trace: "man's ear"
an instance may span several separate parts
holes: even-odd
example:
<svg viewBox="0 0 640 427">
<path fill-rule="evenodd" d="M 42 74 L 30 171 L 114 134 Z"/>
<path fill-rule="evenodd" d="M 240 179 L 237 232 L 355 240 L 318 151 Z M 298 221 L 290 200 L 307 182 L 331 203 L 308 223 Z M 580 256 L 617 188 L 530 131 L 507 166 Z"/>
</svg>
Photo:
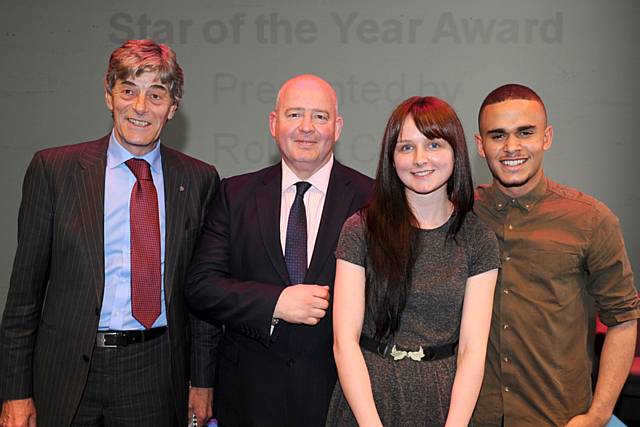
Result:
<svg viewBox="0 0 640 427">
<path fill-rule="evenodd" d="M 275 140 L 276 137 L 277 118 L 277 114 L 276 111 L 272 111 L 269 115 L 269 128 L 271 135 Z"/>
<path fill-rule="evenodd" d="M 546 151 L 552 146 L 553 141 L 553 137 L 554 131 L 552 126 L 548 125 L 545 129 L 544 131 L 543 142 L 543 150 Z"/>
<path fill-rule="evenodd" d="M 338 141 L 340 137 L 343 127 L 343 119 L 341 116 L 337 116 L 335 122 L 335 141 Z"/>
<path fill-rule="evenodd" d="M 486 158 L 486 156 L 483 145 L 483 141 L 482 137 L 479 133 L 475 133 L 477 134 L 474 134 L 474 139 L 476 144 L 476 148 L 478 153 L 481 157 Z"/>
<path fill-rule="evenodd" d="M 112 94 L 107 87 L 104 88 L 104 92 L 105 104 L 106 104 L 109 111 L 113 112 L 113 96 Z"/>
<path fill-rule="evenodd" d="M 168 117 L 167 115 L 167 120 L 171 120 L 174 116 L 178 108 L 178 103 L 176 103 L 174 102 L 170 107 Z"/>
</svg>

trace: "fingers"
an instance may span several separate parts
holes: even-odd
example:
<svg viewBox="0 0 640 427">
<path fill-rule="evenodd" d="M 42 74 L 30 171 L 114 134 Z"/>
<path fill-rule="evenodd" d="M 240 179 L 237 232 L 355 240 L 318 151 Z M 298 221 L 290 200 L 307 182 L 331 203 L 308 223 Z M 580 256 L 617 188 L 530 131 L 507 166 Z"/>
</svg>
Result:
<svg viewBox="0 0 640 427">
<path fill-rule="evenodd" d="M 326 311 L 329 307 L 329 301 L 330 295 L 328 286 L 305 285 L 301 285 L 309 287 L 309 294 L 305 302 L 307 306 L 303 307 L 303 311 L 306 316 L 301 323 L 309 325 L 317 325 L 321 319 L 325 317 Z"/>
<path fill-rule="evenodd" d="M 324 311 L 328 309 L 329 305 L 329 303 L 328 299 L 325 299 L 317 297 L 313 297 L 309 305 L 310 309 L 315 309 Z"/>
<path fill-rule="evenodd" d="M 281 318 L 289 323 L 315 325 L 325 316 L 330 304 L 330 291 L 328 286 L 299 284 L 290 286 L 284 289 L 276 305 L 274 317 Z"/>
<path fill-rule="evenodd" d="M 2 407 L 2 412 L 0 415 L 0 427 L 36 427 L 36 411 L 33 399 L 29 398 L 27 399 L 8 400 L 3 402 Z"/>
<path fill-rule="evenodd" d="M 211 418 L 212 414 L 213 388 L 204 387 L 196 387 L 194 386 L 190 388 L 189 395 L 189 414 L 195 415 L 198 426 L 204 426 L 207 421 Z M 189 422 L 191 422 L 190 418 Z"/>
<path fill-rule="evenodd" d="M 309 318 L 315 320 L 311 320 L 311 322 L 315 321 L 316 322 L 312 324 L 317 324 L 320 320 L 326 316 L 326 310 L 324 309 L 314 309 L 309 311 Z"/>
<path fill-rule="evenodd" d="M 311 285 L 299 285 L 302 286 L 307 286 L 311 287 L 311 294 L 314 296 L 328 301 L 330 297 L 329 287 L 327 286 Z"/>
</svg>

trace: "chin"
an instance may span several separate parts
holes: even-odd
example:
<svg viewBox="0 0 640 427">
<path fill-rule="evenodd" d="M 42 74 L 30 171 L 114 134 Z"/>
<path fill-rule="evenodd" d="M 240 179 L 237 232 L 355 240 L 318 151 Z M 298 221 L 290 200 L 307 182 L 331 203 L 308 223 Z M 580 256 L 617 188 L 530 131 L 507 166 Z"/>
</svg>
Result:
<svg viewBox="0 0 640 427">
<path fill-rule="evenodd" d="M 523 186 L 528 183 L 530 179 L 529 178 L 523 179 L 519 179 L 503 180 L 498 178 L 498 180 L 501 184 L 503 186 L 507 188 L 519 187 Z"/>
<path fill-rule="evenodd" d="M 407 185 L 406 190 L 407 190 L 417 195 L 427 195 L 432 194 L 438 190 L 438 188 L 427 188 L 421 187 L 423 188 L 417 187 L 408 187 Z"/>
</svg>

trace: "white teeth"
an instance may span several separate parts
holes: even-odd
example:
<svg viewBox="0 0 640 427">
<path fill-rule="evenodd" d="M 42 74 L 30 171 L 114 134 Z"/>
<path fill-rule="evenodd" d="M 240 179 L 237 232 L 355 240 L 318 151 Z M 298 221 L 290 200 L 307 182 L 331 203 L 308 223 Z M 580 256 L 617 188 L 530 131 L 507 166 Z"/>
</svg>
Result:
<svg viewBox="0 0 640 427">
<path fill-rule="evenodd" d="M 432 173 L 433 171 L 431 170 L 426 171 L 414 172 L 412 173 L 415 175 L 420 177 L 425 176 Z"/>
<path fill-rule="evenodd" d="M 131 123 L 137 126 L 145 126 L 149 125 L 149 123 L 145 121 L 142 121 L 130 118 L 131 119 L 128 119 Z"/>
<path fill-rule="evenodd" d="M 522 164 L 525 163 L 526 159 L 522 159 L 518 160 L 503 160 L 500 162 L 507 166 L 517 166 Z"/>
</svg>

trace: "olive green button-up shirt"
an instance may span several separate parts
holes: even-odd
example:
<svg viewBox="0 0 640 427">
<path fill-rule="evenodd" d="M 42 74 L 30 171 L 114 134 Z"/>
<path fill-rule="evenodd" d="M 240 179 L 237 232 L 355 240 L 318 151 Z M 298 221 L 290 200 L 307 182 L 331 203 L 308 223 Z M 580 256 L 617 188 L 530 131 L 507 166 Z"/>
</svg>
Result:
<svg viewBox="0 0 640 427">
<path fill-rule="evenodd" d="M 592 397 L 590 376 L 592 365 L 587 348 L 589 321 L 585 292 L 593 296 L 601 320 L 609 326 L 640 317 L 640 309 L 630 264 L 625 248 L 618 220 L 604 204 L 585 194 L 543 178 L 539 185 L 527 195 L 513 199 L 492 186 L 482 186 L 477 189 L 475 211 L 480 218 L 494 230 L 499 241 L 502 265 L 496 289 L 484 379 L 474 417 L 474 426 L 499 426 L 504 416 L 504 427 L 563 425 L 572 417 L 588 410 Z"/>
</svg>

